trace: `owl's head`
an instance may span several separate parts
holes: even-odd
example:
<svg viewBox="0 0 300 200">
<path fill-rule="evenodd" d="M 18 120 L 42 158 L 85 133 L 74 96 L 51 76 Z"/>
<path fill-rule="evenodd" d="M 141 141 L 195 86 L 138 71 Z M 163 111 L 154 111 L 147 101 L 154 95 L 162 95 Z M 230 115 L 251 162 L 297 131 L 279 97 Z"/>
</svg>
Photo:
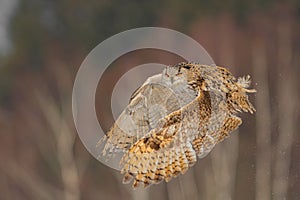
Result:
<svg viewBox="0 0 300 200">
<path fill-rule="evenodd" d="M 166 66 L 162 74 L 162 78 L 165 83 L 171 84 L 173 85 L 181 82 L 184 81 L 186 82 L 188 77 L 189 71 L 189 66 L 185 65 L 183 64 L 185 63 L 180 63 L 173 66 Z"/>
</svg>

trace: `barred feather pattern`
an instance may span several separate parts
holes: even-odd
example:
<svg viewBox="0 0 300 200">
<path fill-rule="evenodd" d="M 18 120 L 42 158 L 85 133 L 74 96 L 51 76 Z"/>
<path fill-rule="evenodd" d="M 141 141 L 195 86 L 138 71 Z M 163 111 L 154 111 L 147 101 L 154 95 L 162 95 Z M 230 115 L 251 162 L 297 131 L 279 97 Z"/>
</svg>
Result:
<svg viewBox="0 0 300 200">
<path fill-rule="evenodd" d="M 233 131 L 241 125 L 242 121 L 237 115 L 238 112 L 255 112 L 254 106 L 250 103 L 247 93 L 254 93 L 255 89 L 248 89 L 251 83 L 250 76 L 243 77 L 236 79 L 226 68 L 185 62 L 172 66 L 167 66 L 162 73 L 149 78 L 141 87 L 134 92 L 128 105 L 118 118 L 113 126 L 101 142 L 107 142 L 101 156 L 111 155 L 115 152 L 120 151 L 124 153 L 120 163 L 121 173 L 124 174 L 123 183 L 130 183 L 133 179 L 133 187 L 136 188 L 140 186 L 146 187 L 152 184 L 156 184 L 164 180 L 167 182 L 180 174 L 184 174 L 188 169 L 196 163 L 197 159 L 205 157 L 213 148 L 218 143 L 225 139 Z"/>
</svg>

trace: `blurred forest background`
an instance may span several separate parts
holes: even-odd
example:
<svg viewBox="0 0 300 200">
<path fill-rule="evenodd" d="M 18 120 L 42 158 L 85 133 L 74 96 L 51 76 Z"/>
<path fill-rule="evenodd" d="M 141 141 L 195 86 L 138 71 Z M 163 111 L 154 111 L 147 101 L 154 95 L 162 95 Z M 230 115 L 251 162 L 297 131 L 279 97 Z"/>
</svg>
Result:
<svg viewBox="0 0 300 200">
<path fill-rule="evenodd" d="M 228 200 L 233 199 L 256 200 L 283 199 L 300 199 L 300 123 L 299 95 L 300 87 L 300 0 L 279 1 L 273 0 L 184 1 L 174 0 L 158 1 L 74 0 L 0 0 L 0 167 L 0 199 L 63 199 L 67 200 L 90 199 L 103 199 L 107 200 L 122 199 L 151 199 L 162 200 L 201 199 L 206 200 L 217 199 Z M 98 44 L 107 38 L 122 31 L 143 26 L 156 26 L 174 29 L 184 33 L 197 40 L 210 54 L 218 65 L 227 66 L 236 75 L 251 74 L 254 88 L 259 92 L 250 97 L 257 109 L 256 115 L 242 114 L 244 124 L 225 141 L 220 144 L 205 158 L 201 160 L 183 176 L 178 177 L 167 184 L 156 185 L 144 191 L 132 191 L 130 185 L 122 185 L 121 176 L 118 172 L 100 163 L 89 154 L 79 139 L 75 130 L 71 110 L 71 98 L 73 82 L 80 64 L 88 53 Z M 106 72 L 107 80 L 120 76 L 118 68 L 127 69 L 142 63 L 154 62 L 173 64 L 181 60 L 175 56 L 165 52 L 154 50 L 141 50 L 124 55 L 114 63 L 112 69 Z M 101 91 L 97 91 L 97 106 L 98 116 L 107 128 L 112 124 L 109 98 L 111 94 L 111 88 L 105 88 Z"/>
</svg>

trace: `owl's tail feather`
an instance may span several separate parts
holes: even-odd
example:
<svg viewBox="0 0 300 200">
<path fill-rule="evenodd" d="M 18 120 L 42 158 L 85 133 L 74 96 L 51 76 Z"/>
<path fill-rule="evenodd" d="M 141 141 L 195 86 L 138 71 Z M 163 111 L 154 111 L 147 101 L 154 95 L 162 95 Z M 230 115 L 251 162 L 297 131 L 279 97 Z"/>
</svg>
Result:
<svg viewBox="0 0 300 200">
<path fill-rule="evenodd" d="M 230 110 L 232 110 L 242 112 L 249 112 L 252 114 L 256 111 L 253 105 L 249 101 L 247 93 L 254 93 L 257 91 L 254 89 L 248 89 L 251 83 L 251 80 L 249 75 L 244 77 L 239 77 L 236 83 L 237 88 L 236 90 L 232 90 L 228 93 L 227 94 L 227 102 Z"/>
<path fill-rule="evenodd" d="M 250 102 L 248 98 L 248 96 L 245 89 L 242 90 L 244 91 L 233 91 L 227 94 L 227 103 L 230 110 L 232 110 L 242 112 L 249 112 L 252 114 L 256 111 L 254 107 Z M 255 92 L 254 90 L 253 92 Z"/>
</svg>

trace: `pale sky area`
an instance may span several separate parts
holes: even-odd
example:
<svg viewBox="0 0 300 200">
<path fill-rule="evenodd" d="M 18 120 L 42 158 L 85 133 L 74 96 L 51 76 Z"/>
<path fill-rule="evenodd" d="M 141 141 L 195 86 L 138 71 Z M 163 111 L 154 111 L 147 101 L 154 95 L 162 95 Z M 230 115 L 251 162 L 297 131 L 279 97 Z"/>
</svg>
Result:
<svg viewBox="0 0 300 200">
<path fill-rule="evenodd" d="M 0 55 L 4 55 L 7 54 L 11 47 L 11 45 L 8 30 L 7 30 L 10 18 L 17 2 L 17 0 L 0 0 Z"/>
</svg>

